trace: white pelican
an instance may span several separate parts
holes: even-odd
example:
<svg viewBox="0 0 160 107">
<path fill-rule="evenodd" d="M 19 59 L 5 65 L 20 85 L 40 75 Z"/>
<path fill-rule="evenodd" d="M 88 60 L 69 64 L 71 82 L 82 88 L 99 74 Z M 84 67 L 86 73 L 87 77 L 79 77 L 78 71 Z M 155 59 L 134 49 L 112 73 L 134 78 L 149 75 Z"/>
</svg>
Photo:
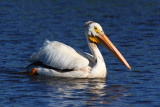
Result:
<svg viewBox="0 0 160 107">
<path fill-rule="evenodd" d="M 96 44 L 100 44 L 102 45 L 107 49 L 121 62 L 131 70 L 130 66 L 121 54 L 105 34 L 101 26 L 97 23 L 92 21 L 89 21 L 85 23 L 85 33 L 88 43 L 88 45 L 90 49 L 92 54 L 87 53 L 85 52 L 81 52 L 77 51 L 69 46 L 66 45 L 62 43 L 55 41 L 50 41 L 46 40 L 44 44 L 40 49 L 39 52 L 35 53 L 31 55 L 30 60 L 31 64 L 27 67 L 27 71 L 32 75 L 37 74 L 45 76 L 61 77 L 74 78 L 106 78 L 107 72 L 105 63 L 101 53 L 98 48 Z"/>
</svg>

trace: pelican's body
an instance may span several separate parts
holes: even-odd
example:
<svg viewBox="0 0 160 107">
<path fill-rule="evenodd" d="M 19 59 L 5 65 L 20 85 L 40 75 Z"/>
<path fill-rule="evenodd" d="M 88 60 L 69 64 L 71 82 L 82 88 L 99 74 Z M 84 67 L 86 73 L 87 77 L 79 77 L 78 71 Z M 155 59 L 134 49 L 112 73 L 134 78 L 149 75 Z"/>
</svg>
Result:
<svg viewBox="0 0 160 107">
<path fill-rule="evenodd" d="M 131 68 L 130 67 L 124 58 L 109 40 L 104 33 L 101 26 L 97 23 L 90 21 L 85 24 L 85 32 L 87 39 L 89 48 L 90 48 L 92 55 L 88 53 L 77 51 L 72 48 L 71 47 L 59 42 L 55 41 L 45 41 L 44 45 L 40 48 L 39 52 L 33 54 L 30 58 L 30 60 L 31 64 L 27 67 L 28 71 L 32 74 L 36 72 L 37 74 L 47 76 L 59 77 L 78 78 L 105 78 L 107 74 L 106 66 L 103 57 L 96 44 L 99 43 L 103 45 L 119 60 L 123 63 L 129 68 Z"/>
</svg>

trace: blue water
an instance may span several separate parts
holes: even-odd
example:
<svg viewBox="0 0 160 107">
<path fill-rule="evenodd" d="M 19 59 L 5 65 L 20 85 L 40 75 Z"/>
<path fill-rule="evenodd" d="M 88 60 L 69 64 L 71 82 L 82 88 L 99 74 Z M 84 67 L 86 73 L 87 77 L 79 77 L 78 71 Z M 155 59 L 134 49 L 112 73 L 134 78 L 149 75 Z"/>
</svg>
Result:
<svg viewBox="0 0 160 107">
<path fill-rule="evenodd" d="M 12 106 L 15 107 L 27 107 L 36 106 L 40 107 L 59 106 L 100 106 L 123 107 L 160 107 L 160 25 L 160 0 L 81 0 L 69 0 L 71 1 L 63 0 L 1 0 L 0 2 L 0 107 Z M 97 21 L 102 25 L 103 29 L 106 34 L 127 60 L 133 69 L 130 71 L 110 54 L 106 49 L 99 45 L 99 47 L 104 57 L 108 71 L 107 79 L 49 79 L 42 77 L 32 77 L 28 75 L 23 75 L 19 73 L 22 71 L 26 71 L 25 67 L 29 64 L 28 59 L 30 55 L 38 50 L 46 39 L 59 41 L 67 44 L 75 48 L 89 52 L 89 51 L 84 33 L 83 25 L 87 20 Z"/>
</svg>

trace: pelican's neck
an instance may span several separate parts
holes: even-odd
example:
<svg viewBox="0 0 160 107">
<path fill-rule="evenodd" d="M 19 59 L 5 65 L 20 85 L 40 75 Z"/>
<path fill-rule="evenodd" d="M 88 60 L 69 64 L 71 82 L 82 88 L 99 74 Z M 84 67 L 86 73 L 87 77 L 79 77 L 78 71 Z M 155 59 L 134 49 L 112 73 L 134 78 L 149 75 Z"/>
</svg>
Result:
<svg viewBox="0 0 160 107">
<path fill-rule="evenodd" d="M 88 42 L 88 44 L 92 54 L 94 57 L 95 62 L 97 63 L 101 61 L 105 61 L 103 59 L 103 57 L 96 44 L 94 43 Z"/>
<path fill-rule="evenodd" d="M 95 62 L 96 62 L 91 71 L 89 75 L 90 78 L 97 78 L 95 77 L 100 78 L 105 78 L 107 74 L 106 67 L 103 57 L 96 44 L 94 43 L 92 43 L 88 41 L 88 44 L 92 54 L 94 57 Z"/>
</svg>

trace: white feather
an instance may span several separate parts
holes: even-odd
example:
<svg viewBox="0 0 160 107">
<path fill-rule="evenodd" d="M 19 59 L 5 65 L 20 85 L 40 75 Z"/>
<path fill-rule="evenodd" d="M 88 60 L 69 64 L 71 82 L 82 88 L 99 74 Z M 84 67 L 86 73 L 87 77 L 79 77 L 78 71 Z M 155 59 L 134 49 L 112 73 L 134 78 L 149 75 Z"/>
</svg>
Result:
<svg viewBox="0 0 160 107">
<path fill-rule="evenodd" d="M 83 68 L 89 65 L 89 60 L 85 57 L 83 56 L 72 48 L 62 43 L 56 41 L 52 41 L 46 40 L 44 44 L 40 49 L 39 52 L 33 54 L 30 58 L 30 62 L 32 63 L 37 62 L 41 62 L 46 65 L 59 69 L 68 69 Z"/>
</svg>

